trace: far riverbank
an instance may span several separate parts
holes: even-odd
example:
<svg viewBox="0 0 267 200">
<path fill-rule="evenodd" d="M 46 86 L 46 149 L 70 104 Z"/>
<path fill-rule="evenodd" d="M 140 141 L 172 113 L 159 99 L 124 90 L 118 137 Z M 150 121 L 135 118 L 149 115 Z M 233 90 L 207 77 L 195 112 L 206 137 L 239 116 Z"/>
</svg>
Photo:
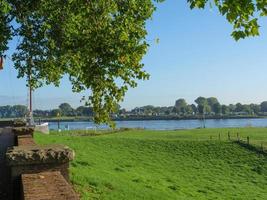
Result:
<svg viewBox="0 0 267 200">
<path fill-rule="evenodd" d="M 203 120 L 203 117 L 201 116 L 190 116 L 186 117 L 180 116 L 130 116 L 126 117 L 113 117 L 112 120 L 117 121 L 142 121 L 146 120 L 150 121 L 165 120 Z M 87 122 L 91 122 L 93 121 L 92 117 L 67 117 L 47 118 L 41 118 L 35 117 L 35 121 L 38 123 L 39 121 L 44 122 L 59 122 L 57 121 L 64 122 L 81 122 L 79 121 Z M 219 119 L 260 119 L 267 118 L 267 116 L 252 116 L 248 115 L 246 116 L 207 116 L 206 115 L 205 120 L 210 119 L 218 120 Z"/>
</svg>

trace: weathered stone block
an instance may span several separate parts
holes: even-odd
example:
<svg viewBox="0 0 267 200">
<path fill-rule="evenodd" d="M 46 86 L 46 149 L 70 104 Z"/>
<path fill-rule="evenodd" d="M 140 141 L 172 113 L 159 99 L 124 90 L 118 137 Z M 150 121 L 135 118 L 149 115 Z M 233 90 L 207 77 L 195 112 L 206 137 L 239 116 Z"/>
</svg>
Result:
<svg viewBox="0 0 267 200">
<path fill-rule="evenodd" d="M 11 168 L 11 172 L 12 180 L 16 180 L 21 174 L 28 173 L 37 173 L 47 171 L 60 171 L 67 181 L 69 181 L 68 171 L 69 165 L 69 161 L 73 160 L 74 156 L 74 151 L 67 147 L 68 146 L 58 145 L 40 146 L 34 145 L 36 146 L 16 146 L 8 149 L 6 155 L 6 162 Z"/>
<path fill-rule="evenodd" d="M 62 145 L 49 145 L 45 146 L 36 145 L 32 146 L 15 146 L 7 150 L 6 157 L 7 164 L 10 166 L 25 165 L 40 164 L 45 163 L 43 164 L 54 163 L 64 163 L 68 162 L 74 158 L 74 151 L 69 148 L 69 147 Z"/>
<path fill-rule="evenodd" d="M 15 135 L 15 136 L 24 135 L 29 135 L 33 136 L 34 131 L 34 127 L 16 127 L 12 129 L 12 130 Z"/>
<path fill-rule="evenodd" d="M 15 127 L 25 127 L 26 126 L 26 122 L 22 120 L 14 120 L 13 125 Z"/>
</svg>

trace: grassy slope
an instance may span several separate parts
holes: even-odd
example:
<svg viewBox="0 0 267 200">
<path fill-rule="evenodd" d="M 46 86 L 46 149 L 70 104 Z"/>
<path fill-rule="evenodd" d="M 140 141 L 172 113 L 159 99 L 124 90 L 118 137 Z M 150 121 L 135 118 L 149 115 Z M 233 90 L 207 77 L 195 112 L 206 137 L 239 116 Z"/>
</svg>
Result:
<svg viewBox="0 0 267 200">
<path fill-rule="evenodd" d="M 174 131 L 133 131 L 97 137 L 49 136 L 35 134 L 36 141 L 43 144 L 52 143 L 62 143 L 68 145 L 74 149 L 76 153 L 75 161 L 71 165 L 71 178 L 77 189 L 82 195 L 83 199 L 182 199 L 250 199 L 266 199 L 267 193 L 267 159 L 262 155 L 258 155 L 253 152 L 241 147 L 236 144 L 226 141 L 228 129 L 208 129 L 204 130 Z M 259 141 L 267 139 L 267 129 L 229 129 L 233 133 L 238 132 L 245 136 L 250 135 Z M 214 139 L 220 131 L 223 141 L 214 140 L 210 141 L 209 139 L 212 134 Z"/>
</svg>

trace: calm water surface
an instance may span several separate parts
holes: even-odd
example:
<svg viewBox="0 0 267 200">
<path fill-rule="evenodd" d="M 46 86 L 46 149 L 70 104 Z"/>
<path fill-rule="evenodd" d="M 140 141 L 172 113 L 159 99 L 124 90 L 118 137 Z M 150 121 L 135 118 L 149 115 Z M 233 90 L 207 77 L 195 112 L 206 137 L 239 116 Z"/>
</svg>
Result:
<svg viewBox="0 0 267 200">
<path fill-rule="evenodd" d="M 199 128 L 204 126 L 203 120 L 146 120 L 143 121 L 116 121 L 117 128 L 141 128 L 153 130 L 165 130 L 186 129 L 192 129 Z M 206 128 L 219 128 L 242 127 L 267 127 L 267 117 L 262 119 L 211 119 L 205 120 L 205 124 Z M 93 122 L 60 122 L 60 129 L 64 130 L 65 129 L 75 130 L 80 129 L 108 129 L 108 126 L 104 125 L 96 126 Z M 58 129 L 58 122 L 49 122 L 49 126 L 50 130 L 54 129 Z"/>
</svg>

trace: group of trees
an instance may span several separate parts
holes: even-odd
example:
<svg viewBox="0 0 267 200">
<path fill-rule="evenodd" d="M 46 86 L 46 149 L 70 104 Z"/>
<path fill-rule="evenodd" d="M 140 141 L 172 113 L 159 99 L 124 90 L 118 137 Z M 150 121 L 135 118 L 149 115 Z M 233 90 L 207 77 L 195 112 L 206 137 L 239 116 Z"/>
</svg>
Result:
<svg viewBox="0 0 267 200">
<path fill-rule="evenodd" d="M 187 107 L 191 107 L 194 113 L 197 114 L 204 114 L 225 115 L 237 115 L 235 114 L 244 115 L 259 115 L 259 114 L 267 112 L 267 101 L 265 101 L 260 104 L 241 104 L 241 103 L 225 105 L 221 104 L 220 103 L 215 97 L 206 98 L 204 97 L 198 97 L 195 101 L 196 105 L 192 104 L 193 105 L 187 105 L 186 100 L 182 99 L 177 100 L 175 106 L 177 113 L 182 114 L 189 114 L 191 113 L 187 111 L 191 109 Z"/>
<path fill-rule="evenodd" d="M 195 104 L 188 104 L 185 99 L 182 98 L 177 100 L 176 101 L 174 106 L 164 107 L 156 107 L 151 105 L 147 106 L 139 107 L 135 108 L 129 112 L 130 114 L 141 115 L 178 115 L 182 116 L 199 115 L 215 115 L 219 116 L 224 115 L 265 115 L 267 112 L 267 101 L 265 101 L 260 104 L 241 104 L 241 103 L 226 105 L 220 103 L 217 98 L 213 97 L 206 98 L 204 97 L 199 97 L 195 100 Z"/>
<path fill-rule="evenodd" d="M 176 113 L 181 114 L 191 114 L 192 112 L 195 114 L 199 114 L 204 115 L 202 114 L 225 115 L 242 114 L 253 115 L 257 115 L 261 112 L 267 112 L 267 102 L 264 102 L 259 105 L 255 104 L 242 104 L 240 103 L 227 105 L 223 105 L 214 97 L 204 98 L 206 97 L 198 97 L 195 101 L 196 104 L 188 105 L 184 99 L 178 99 L 175 104 L 175 109 Z"/>
<path fill-rule="evenodd" d="M 47 110 L 35 110 L 33 111 L 34 117 L 60 117 L 64 116 L 71 117 L 80 116 L 93 117 L 93 111 L 92 107 L 80 106 L 75 109 L 71 105 L 67 103 L 61 103 L 57 109 Z"/>
<path fill-rule="evenodd" d="M 6 106 L 0 106 L 0 118 L 15 118 L 22 117 L 26 115 L 27 115 L 28 111 L 28 108 L 26 106 L 20 105 L 16 105 L 12 106 L 8 105 Z"/>
<path fill-rule="evenodd" d="M 210 113 L 221 114 L 222 112 L 222 106 L 217 99 L 218 98 L 212 97 L 208 98 L 202 97 L 198 97 L 195 101 L 196 105 L 194 104 L 188 105 L 185 100 L 186 99 L 179 99 L 175 102 L 174 111 L 175 113 L 182 114 L 205 114 Z"/>
<path fill-rule="evenodd" d="M 72 108 L 70 104 L 66 103 L 62 103 L 57 109 L 47 110 L 42 110 L 38 109 L 33 111 L 34 118 L 35 117 L 40 117 L 44 118 L 47 117 L 51 117 L 70 116 L 68 117 L 81 116 L 91 117 L 93 116 L 93 112 L 92 107 L 80 106 L 77 108 Z M 28 114 L 29 110 L 28 110 L 27 106 L 21 105 L 16 105 L 12 106 L 9 105 L 5 106 L 0 106 L 0 118 L 19 118 L 24 117 Z"/>
</svg>

